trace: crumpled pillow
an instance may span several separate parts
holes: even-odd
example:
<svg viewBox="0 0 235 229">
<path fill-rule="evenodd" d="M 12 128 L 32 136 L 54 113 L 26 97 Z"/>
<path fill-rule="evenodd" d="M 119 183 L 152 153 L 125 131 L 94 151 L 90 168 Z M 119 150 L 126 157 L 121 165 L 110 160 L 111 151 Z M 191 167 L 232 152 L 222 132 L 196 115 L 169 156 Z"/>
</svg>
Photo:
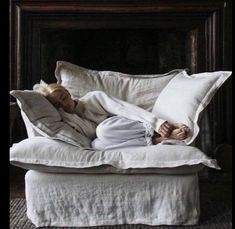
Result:
<svg viewBox="0 0 235 229">
<path fill-rule="evenodd" d="M 54 106 L 43 96 L 39 93 L 31 90 L 13 90 L 9 93 L 15 97 L 20 108 L 22 113 L 27 117 L 28 122 L 24 124 L 28 125 L 38 133 L 43 136 L 48 138 L 60 140 L 79 147 L 90 147 L 91 140 L 80 133 L 74 129 L 66 123 L 62 121 L 60 114 Z"/>
</svg>

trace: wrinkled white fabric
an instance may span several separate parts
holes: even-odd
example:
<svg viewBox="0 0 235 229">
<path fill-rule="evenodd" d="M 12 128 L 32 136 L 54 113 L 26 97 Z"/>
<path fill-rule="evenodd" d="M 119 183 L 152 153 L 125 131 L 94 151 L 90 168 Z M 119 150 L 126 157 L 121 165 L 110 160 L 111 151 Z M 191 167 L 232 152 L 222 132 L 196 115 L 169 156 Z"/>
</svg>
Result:
<svg viewBox="0 0 235 229">
<path fill-rule="evenodd" d="M 178 73 L 183 71 L 183 69 L 175 69 L 171 71 L 164 74 L 135 75 L 112 71 L 98 71 L 89 69 L 64 61 L 56 61 L 55 77 L 57 78 L 57 82 L 67 88 L 74 98 L 78 98 L 82 97 L 88 93 L 88 92 L 96 90 L 103 91 L 109 95 L 136 105 L 141 107 L 149 111 L 151 111 L 156 100 L 162 90 L 172 78 L 178 74 Z"/>
<path fill-rule="evenodd" d="M 89 168 L 104 165 L 109 165 L 115 168 L 121 169 L 136 168 L 175 168 L 181 166 L 203 165 L 211 168 L 220 169 L 216 160 L 210 158 L 197 148 L 192 146 L 170 145 L 164 145 L 160 144 L 148 146 L 117 149 L 112 150 L 98 151 L 80 148 L 64 142 L 43 137 L 32 137 L 34 138 L 29 138 L 13 145 L 10 149 L 10 159 L 11 163 L 18 162 L 25 164 L 23 165 L 30 164 L 74 168 Z M 191 171 L 186 169 L 185 173 Z"/>
<path fill-rule="evenodd" d="M 158 98 L 155 103 L 152 111 L 156 116 L 167 120 L 172 123 L 183 123 L 189 127 L 191 131 L 189 136 L 182 141 L 186 143 L 184 144 L 190 145 L 196 138 L 199 132 L 198 118 L 200 114 L 203 110 L 210 102 L 214 95 L 227 79 L 231 76 L 232 72 L 230 71 L 224 71 L 206 72 L 188 75 L 186 71 L 182 71 L 173 78 L 166 86 L 161 92 Z"/>
<path fill-rule="evenodd" d="M 200 213 L 198 178 L 196 174 L 180 175 L 124 175 L 104 174 L 100 175 L 72 174 L 56 174 L 42 173 L 30 170 L 26 174 L 25 180 L 26 184 L 27 216 L 37 227 L 53 226 L 70 227 L 127 224 L 168 225 L 190 225 L 197 224 L 199 219 Z"/>
<path fill-rule="evenodd" d="M 92 140 L 96 137 L 96 131 L 97 123 L 94 122 L 86 119 L 82 117 L 78 114 L 74 113 L 68 113 L 66 112 L 61 108 L 58 110 L 60 114 L 63 121 L 64 122 L 75 129 L 77 131 Z M 78 107 L 76 107 L 76 110 L 78 110 Z"/>
<path fill-rule="evenodd" d="M 102 122 L 97 126 L 96 131 L 97 138 L 92 141 L 91 145 L 93 149 L 100 150 L 107 150 L 125 148 L 132 147 L 136 147 L 152 145 L 152 139 L 154 132 L 153 128 L 148 125 L 141 122 L 128 119 L 123 117 L 118 116 L 114 116 L 107 119 Z"/>
<path fill-rule="evenodd" d="M 70 114 L 60 110 L 60 113 L 62 117 L 63 121 L 70 125 L 76 129 L 78 128 L 81 129 L 81 118 L 87 120 L 91 121 L 94 125 L 86 125 L 87 130 L 89 127 L 90 129 L 85 131 L 91 133 L 96 133 L 96 126 L 109 117 L 109 116 L 116 115 L 127 118 L 132 120 L 139 121 L 151 126 L 157 133 L 161 125 L 165 120 L 158 118 L 152 113 L 141 108 L 135 105 L 108 95 L 104 92 L 100 91 L 93 91 L 88 93 L 84 96 L 78 99 L 77 100 L 77 104 L 74 111 L 74 114 Z M 80 116 L 77 119 L 75 115 Z M 83 121 L 82 125 L 86 124 Z"/>
<path fill-rule="evenodd" d="M 35 134 L 53 139 L 58 139 L 65 142 L 69 144 L 75 145 L 79 147 L 90 147 L 91 140 L 87 137 L 74 129 L 66 123 L 62 121 L 60 114 L 57 110 L 45 97 L 38 93 L 34 91 L 30 90 L 13 90 L 9 93 L 15 97 L 23 115 L 23 118 L 25 122 L 26 128 L 30 137 L 34 136 Z"/>
</svg>

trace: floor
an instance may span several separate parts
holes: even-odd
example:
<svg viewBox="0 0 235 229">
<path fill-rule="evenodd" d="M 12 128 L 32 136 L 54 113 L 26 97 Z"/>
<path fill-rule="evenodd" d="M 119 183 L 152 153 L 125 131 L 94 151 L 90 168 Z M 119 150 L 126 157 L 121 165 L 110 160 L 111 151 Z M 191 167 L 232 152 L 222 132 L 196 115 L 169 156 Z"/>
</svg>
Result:
<svg viewBox="0 0 235 229">
<path fill-rule="evenodd" d="M 10 169 L 10 199 L 17 198 L 25 198 L 25 188 L 24 177 L 27 170 L 22 169 L 17 167 L 11 166 Z"/>
</svg>

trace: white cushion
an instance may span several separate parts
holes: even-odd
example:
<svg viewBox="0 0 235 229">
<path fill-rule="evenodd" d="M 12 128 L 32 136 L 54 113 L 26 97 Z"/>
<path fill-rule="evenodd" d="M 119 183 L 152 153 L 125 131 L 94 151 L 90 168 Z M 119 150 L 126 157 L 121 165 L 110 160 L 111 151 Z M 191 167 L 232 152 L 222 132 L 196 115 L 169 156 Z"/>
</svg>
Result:
<svg viewBox="0 0 235 229">
<path fill-rule="evenodd" d="M 57 61 L 56 65 L 55 74 L 58 83 L 66 87 L 73 97 L 79 98 L 83 96 L 88 92 L 96 90 L 103 91 L 107 94 L 131 103 L 141 107 L 149 111 L 151 111 L 158 95 L 171 79 L 178 73 L 184 71 L 181 69 L 176 69 L 164 74 L 142 75 L 132 75 L 118 72 L 110 71 L 98 71 L 89 69 L 64 61 Z"/>
<path fill-rule="evenodd" d="M 12 164 L 29 169 L 33 169 L 50 172 L 73 172 L 77 173 L 81 172 L 88 173 L 96 172 L 103 173 L 107 172 L 124 173 L 129 173 L 146 172 L 174 174 L 175 173 L 191 173 L 199 171 L 205 166 L 216 169 L 220 169 L 215 160 L 210 158 L 197 148 L 192 146 L 170 145 L 161 145 L 161 144 L 152 146 L 121 149 L 117 150 L 99 151 L 84 149 L 56 140 L 49 139 L 44 137 L 32 137 L 34 138 L 29 138 L 13 145 L 10 149 L 10 160 Z"/>
<path fill-rule="evenodd" d="M 182 71 L 172 79 L 162 91 L 157 99 L 157 100 L 152 111 L 158 117 L 169 121 L 173 123 L 183 123 L 187 125 L 191 130 L 191 135 L 183 141 L 187 144 L 191 144 L 197 136 L 199 132 L 198 119 L 199 115 L 203 109 L 207 106 L 216 92 L 230 75 L 233 73 L 229 71 L 225 71 L 207 72 L 189 75 L 184 71 Z"/>
<path fill-rule="evenodd" d="M 40 94 L 36 92 L 29 90 L 23 90 L 25 91 L 17 90 L 13 90 L 9 93 L 16 98 L 19 106 L 22 111 L 23 116 L 27 129 L 29 136 L 35 135 L 32 130 L 36 130 L 37 133 L 45 137 L 56 139 L 72 144 L 76 146 L 90 147 L 91 140 L 78 132 L 70 126 L 64 122 L 63 122 L 59 113 L 55 107 L 44 97 Z"/>
</svg>

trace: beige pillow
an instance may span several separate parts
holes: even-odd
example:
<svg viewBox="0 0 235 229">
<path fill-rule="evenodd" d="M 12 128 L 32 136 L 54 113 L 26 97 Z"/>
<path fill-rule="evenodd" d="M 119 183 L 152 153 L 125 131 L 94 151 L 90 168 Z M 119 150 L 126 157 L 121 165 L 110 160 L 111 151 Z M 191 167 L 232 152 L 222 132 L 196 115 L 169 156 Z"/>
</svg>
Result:
<svg viewBox="0 0 235 229">
<path fill-rule="evenodd" d="M 96 90 L 103 91 L 107 94 L 131 103 L 141 107 L 149 111 L 151 111 L 156 100 L 159 94 L 162 90 L 174 76 L 183 71 L 182 69 L 176 69 L 164 74 L 144 75 L 134 75 L 126 74 L 118 72 L 110 71 L 98 71 L 89 69 L 64 61 L 57 61 L 56 65 L 55 74 L 58 83 L 66 87 L 73 97 L 79 98 L 83 96 L 88 92 Z"/>
<path fill-rule="evenodd" d="M 44 97 L 40 94 L 34 91 L 28 90 L 13 90 L 9 93 L 15 97 L 20 108 L 27 118 L 23 118 L 29 122 L 25 123 L 28 127 L 28 125 L 38 133 L 43 136 L 53 139 L 57 139 L 71 144 L 76 146 L 83 147 L 90 147 L 91 140 L 86 137 L 78 132 L 70 126 L 64 122 L 63 122 L 59 113 L 55 107 Z"/>
</svg>

